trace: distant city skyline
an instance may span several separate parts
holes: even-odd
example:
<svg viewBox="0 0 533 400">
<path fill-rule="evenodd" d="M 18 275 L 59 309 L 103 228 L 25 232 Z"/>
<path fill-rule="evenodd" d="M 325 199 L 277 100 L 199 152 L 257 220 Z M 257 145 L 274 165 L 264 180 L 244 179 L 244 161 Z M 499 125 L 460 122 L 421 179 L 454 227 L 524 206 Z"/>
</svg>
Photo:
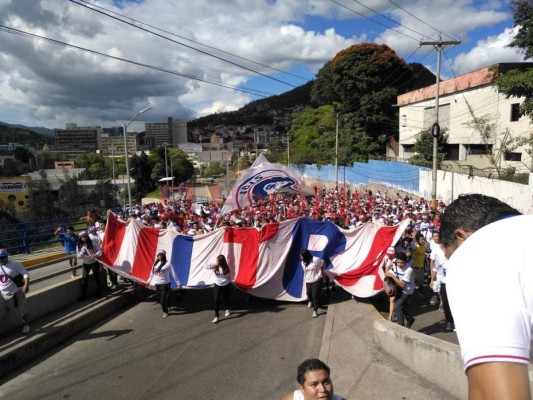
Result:
<svg viewBox="0 0 533 400">
<path fill-rule="evenodd" d="M 0 36 L 0 122 L 61 129 L 70 121 L 82 126 L 95 125 L 106 127 L 122 125 L 147 106 L 153 107 L 130 125 L 130 130 L 143 131 L 145 122 L 162 122 L 171 117 L 187 120 L 212 113 L 236 110 L 251 101 L 288 91 L 312 79 L 320 67 L 342 49 L 361 42 L 386 43 L 409 63 L 418 62 L 436 73 L 436 52 L 429 46 L 419 47 L 419 41 L 438 40 L 440 29 L 443 40 L 459 39 L 462 43 L 454 48 L 447 48 L 442 64 L 442 77 L 446 79 L 495 63 L 523 61 L 523 56 L 514 49 L 506 47 L 514 35 L 512 14 L 506 1 L 458 0 L 395 0 L 257 0 L 253 2 L 238 0 L 213 1 L 119 0 L 86 1 L 82 0 L 18 0 L 0 2 Z M 26 32 L 104 54 L 108 57 L 23 36 L 19 32 Z M 171 38 L 174 42 L 149 34 L 146 30 Z M 122 19 L 127 15 L 129 25 L 101 13 Z M 167 71 L 155 70 L 139 63 Z"/>
</svg>

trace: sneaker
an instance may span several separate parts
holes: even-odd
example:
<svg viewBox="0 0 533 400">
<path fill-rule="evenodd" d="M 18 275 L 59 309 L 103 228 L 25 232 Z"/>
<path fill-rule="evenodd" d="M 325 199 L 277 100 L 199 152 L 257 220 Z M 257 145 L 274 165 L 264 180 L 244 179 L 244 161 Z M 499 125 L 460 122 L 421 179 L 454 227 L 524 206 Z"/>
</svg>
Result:
<svg viewBox="0 0 533 400">
<path fill-rule="evenodd" d="M 112 290 L 117 290 L 117 285 L 113 285 L 109 288 Z"/>
<path fill-rule="evenodd" d="M 230 315 L 230 310 L 226 310 L 225 313 L 225 317 L 231 316 Z"/>
<path fill-rule="evenodd" d="M 440 305 L 438 310 L 441 312 L 444 312 L 443 306 L 441 305 Z"/>
<path fill-rule="evenodd" d="M 455 330 L 455 327 L 453 323 L 449 322 L 447 322 L 446 327 L 446 331 L 449 331 L 450 332 Z"/>
<path fill-rule="evenodd" d="M 168 316 L 169 314 L 165 312 L 164 314 L 163 312 L 163 318 L 169 317 Z"/>
<path fill-rule="evenodd" d="M 212 320 L 213 325 L 214 324 L 218 323 L 219 319 L 220 318 L 216 317 Z"/>
<path fill-rule="evenodd" d="M 318 316 L 317 311 L 313 311 L 312 318 L 317 318 Z"/>
<path fill-rule="evenodd" d="M 435 305 L 437 304 L 437 300 L 438 300 L 436 296 L 434 296 L 436 295 L 432 296 L 429 303 L 431 304 L 429 305 Z"/>
<path fill-rule="evenodd" d="M 310 300 L 308 303 L 308 308 L 312 308 L 312 303 Z"/>
<path fill-rule="evenodd" d="M 22 334 L 28 334 L 30 331 L 30 326 L 28 324 L 24 324 L 21 331 Z"/>
<path fill-rule="evenodd" d="M 411 329 L 411 328 L 415 321 L 415 318 L 413 318 L 409 320 L 405 323 L 405 327 L 409 329 Z"/>
<path fill-rule="evenodd" d="M 77 276 L 77 274 L 75 273 L 73 273 L 69 276 L 72 278 L 76 278 Z"/>
</svg>

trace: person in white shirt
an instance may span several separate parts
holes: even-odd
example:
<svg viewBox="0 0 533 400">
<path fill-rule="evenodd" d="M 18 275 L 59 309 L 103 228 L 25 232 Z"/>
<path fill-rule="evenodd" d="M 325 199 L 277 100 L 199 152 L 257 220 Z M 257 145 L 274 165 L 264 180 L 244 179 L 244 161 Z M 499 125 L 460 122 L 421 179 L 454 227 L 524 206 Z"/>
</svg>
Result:
<svg viewBox="0 0 533 400">
<path fill-rule="evenodd" d="M 170 274 L 172 274 L 180 290 L 181 284 L 175 274 L 170 261 L 167 261 L 165 250 L 160 250 L 157 254 L 148 281 L 148 286 L 152 286 L 155 288 L 157 297 L 161 306 L 163 313 L 163 318 L 168 317 L 168 313 L 170 306 L 170 291 L 171 289 Z"/>
<path fill-rule="evenodd" d="M 341 396 L 334 394 L 333 384 L 330 375 L 330 369 L 325 363 L 318 359 L 307 359 L 300 364 L 297 369 L 297 381 L 300 388 L 283 397 L 282 400 L 344 400 Z"/>
<path fill-rule="evenodd" d="M 392 278 L 394 282 L 397 286 L 395 298 L 395 304 L 394 311 L 396 315 L 396 322 L 400 325 L 410 329 L 415 320 L 410 313 L 406 309 L 407 302 L 414 292 L 414 277 L 412 273 L 412 267 L 407 265 L 407 256 L 403 253 L 397 253 L 392 268 L 386 271 L 385 276 Z"/>
<path fill-rule="evenodd" d="M 304 271 L 304 277 L 306 284 L 306 288 L 308 300 L 308 307 L 313 309 L 312 317 L 317 319 L 318 315 L 319 301 L 319 296 L 322 280 L 322 273 L 324 265 L 323 261 L 316 257 L 313 257 L 311 253 L 307 249 L 302 251 L 300 255 L 301 265 Z"/>
<path fill-rule="evenodd" d="M 531 399 L 528 371 L 532 356 L 533 320 L 533 260 L 531 255 L 533 215 L 523 215 L 517 210 L 498 199 L 480 194 L 461 195 L 448 206 L 441 218 L 440 234 L 445 253 L 448 258 L 446 278 L 447 292 L 457 332 L 468 383 L 470 400 L 485 399 Z M 490 296 L 478 291 L 490 290 Z"/>
<path fill-rule="evenodd" d="M 219 322 L 220 297 L 223 296 L 226 303 L 226 308 L 225 315 L 226 317 L 230 316 L 230 269 L 225 256 L 221 254 L 217 257 L 215 262 L 208 266 L 208 269 L 213 270 L 215 275 L 214 289 L 215 311 L 215 317 L 211 322 L 215 324 Z"/>
<path fill-rule="evenodd" d="M 28 323 L 28 319 L 26 301 L 26 294 L 29 290 L 29 272 L 24 268 L 20 262 L 8 259 L 8 253 L 6 249 L 0 249 L 0 293 L 1 297 L 0 301 L 4 304 L 0 308 L 0 321 L 8 316 L 9 313 L 17 311 L 20 316 L 23 324 L 21 333 L 26 334 L 30 332 L 30 327 Z M 19 275 L 22 275 L 22 286 L 19 287 L 14 278 Z"/>
<path fill-rule="evenodd" d="M 102 256 L 101 248 L 96 239 L 95 241 L 90 239 L 89 235 L 86 231 L 82 231 L 79 235 L 80 240 L 78 244 L 78 248 L 77 257 L 81 259 L 83 264 L 81 286 L 82 284 L 82 293 L 79 300 L 81 301 L 86 299 L 88 290 L 88 276 L 91 270 L 92 271 L 96 286 L 96 298 L 100 297 L 101 291 L 101 282 L 100 277 L 101 265 L 96 257 Z"/>
</svg>

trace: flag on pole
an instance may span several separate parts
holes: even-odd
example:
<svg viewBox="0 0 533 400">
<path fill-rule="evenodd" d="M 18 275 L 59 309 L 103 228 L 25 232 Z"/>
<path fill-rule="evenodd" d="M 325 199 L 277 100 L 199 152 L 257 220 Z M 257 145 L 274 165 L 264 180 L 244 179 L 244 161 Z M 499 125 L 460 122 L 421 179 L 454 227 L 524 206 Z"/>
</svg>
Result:
<svg viewBox="0 0 533 400">
<path fill-rule="evenodd" d="M 269 162 L 262 153 L 255 161 L 239 178 L 232 189 L 221 210 L 221 215 L 224 215 L 234 210 L 239 210 L 244 208 L 271 194 L 281 191 L 286 191 L 299 192 L 303 186 L 303 182 L 296 172 L 291 169 L 279 164 Z"/>
</svg>

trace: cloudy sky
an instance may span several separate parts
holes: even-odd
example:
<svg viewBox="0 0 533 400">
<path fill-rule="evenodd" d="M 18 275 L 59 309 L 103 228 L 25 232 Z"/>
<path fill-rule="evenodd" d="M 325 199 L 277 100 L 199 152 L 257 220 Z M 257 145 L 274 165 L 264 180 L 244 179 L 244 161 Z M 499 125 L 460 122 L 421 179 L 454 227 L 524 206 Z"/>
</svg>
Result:
<svg viewBox="0 0 533 400">
<path fill-rule="evenodd" d="M 512 15 L 505 1 L 487 0 L 166 0 L 0 0 L 0 122 L 61 129 L 68 122 L 86 125 L 114 126 L 126 123 L 141 109 L 152 106 L 131 125 L 132 130 L 143 129 L 142 121 L 164 121 L 170 116 L 187 120 L 216 112 L 236 110 L 251 101 L 290 90 L 314 78 L 319 68 L 341 50 L 353 44 L 364 42 L 386 43 L 408 62 L 419 62 L 436 72 L 436 53 L 431 46 L 419 46 L 419 41 L 436 41 L 441 31 L 443 40 L 459 39 L 462 43 L 454 48 L 448 47 L 442 62 L 442 78 L 449 78 L 493 63 L 523 61 L 523 56 L 506 46 L 514 35 Z"/>
</svg>

